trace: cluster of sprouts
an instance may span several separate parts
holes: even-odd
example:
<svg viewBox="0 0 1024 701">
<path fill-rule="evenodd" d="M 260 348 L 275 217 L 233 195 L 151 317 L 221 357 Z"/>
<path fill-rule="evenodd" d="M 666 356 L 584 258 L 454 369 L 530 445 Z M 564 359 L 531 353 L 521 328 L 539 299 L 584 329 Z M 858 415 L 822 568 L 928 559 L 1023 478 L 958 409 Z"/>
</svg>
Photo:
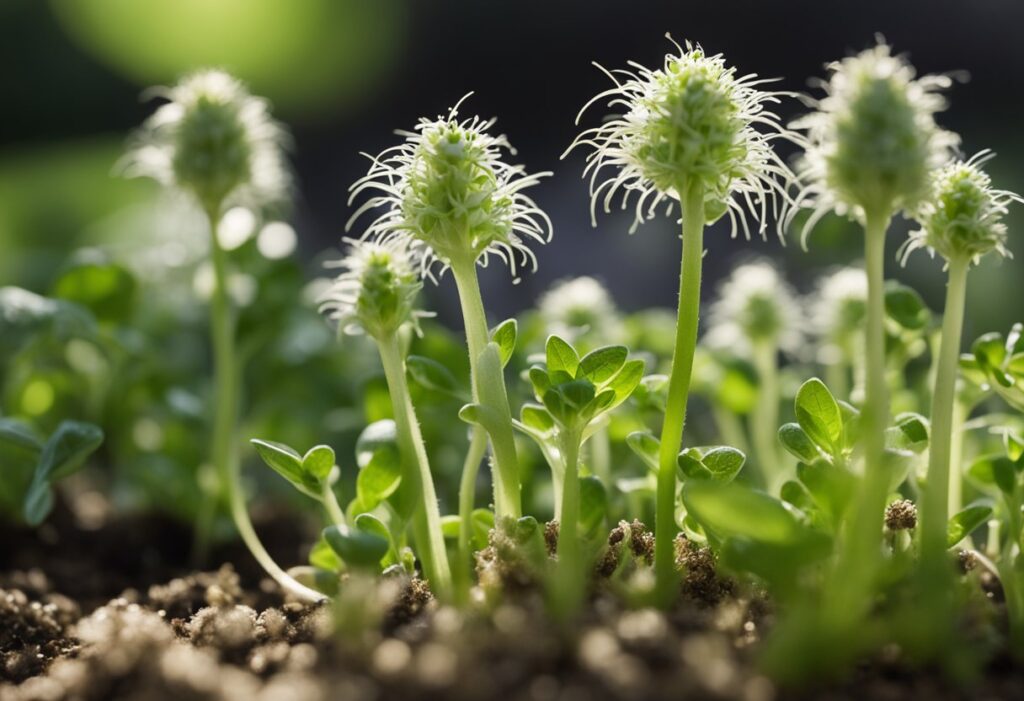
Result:
<svg viewBox="0 0 1024 701">
<path fill-rule="evenodd" d="M 397 568 L 414 577 L 418 568 L 440 600 L 465 606 L 474 600 L 472 565 L 493 567 L 478 579 L 502 581 L 493 568 L 514 563 L 546 587 L 553 617 L 564 624 L 580 611 L 598 557 L 615 573 L 611 544 L 596 541 L 614 487 L 627 494 L 630 507 L 654 505 L 655 534 L 638 565 L 653 570 L 635 601 L 664 608 L 675 606 L 682 590 L 678 542 L 723 553 L 732 569 L 758 577 L 794 614 L 783 620 L 771 658 L 813 665 L 807 650 L 828 650 L 822 667 L 862 651 L 843 648 L 875 605 L 884 567 L 917 547 L 924 582 L 911 583 L 935 612 L 920 647 L 925 659 L 953 629 L 952 572 L 946 552 L 993 513 L 988 505 L 961 510 L 948 485 L 961 477 L 956 401 L 968 269 L 987 252 L 1008 256 L 1005 214 L 1021 196 L 991 187 L 985 150 L 969 160 L 950 160 L 959 138 L 935 124 L 950 78 L 918 75 L 882 43 L 833 64 L 812 112 L 786 127 L 772 109 L 793 94 L 762 89 L 766 82 L 687 42 L 660 65 L 604 71 L 614 84 L 585 105 L 606 101 L 616 114 L 580 134 L 568 149 L 589 148 L 583 175 L 590 179 L 591 217 L 617 200 L 635 211 L 630 233 L 663 207 L 667 216 L 678 203 L 681 234 L 679 300 L 670 358 L 637 357 L 623 344 L 630 332 L 608 291 L 591 276 L 561 282 L 540 299 L 538 317 L 548 338 L 523 340 L 515 318 L 492 326 L 479 288 L 478 271 L 494 255 L 512 271 L 537 268 L 533 247 L 551 240 L 551 220 L 525 192 L 549 173 L 531 174 L 505 160 L 516 153 L 488 119 L 459 117 L 460 106 L 399 133 L 401 142 L 370 158 L 369 171 L 351 186 L 349 227 L 371 213 L 361 236 L 351 239 L 320 309 L 346 333 L 366 333 L 376 346 L 394 416 L 369 426 L 360 439 L 361 492 L 342 510 L 334 487 L 342 467 L 327 445 L 303 453 L 271 441 L 254 441 L 267 464 L 324 507 L 328 518 L 312 569 L 337 588 L 343 572 Z M 227 204 L 239 202 L 258 208 L 288 197 L 284 130 L 269 117 L 269 107 L 223 71 L 202 71 L 159 94 L 168 100 L 146 123 L 129 158 L 129 173 L 154 177 L 194 197 L 215 232 Z M 707 346 L 730 351 L 715 359 L 722 376 L 746 395 L 725 411 L 713 406 L 714 419 L 731 445 L 705 445 L 686 421 L 700 321 L 705 229 L 726 216 L 734 233 L 765 235 L 773 217 L 781 235 L 803 212 L 802 238 L 829 212 L 853 218 L 864 227 L 864 264 L 823 277 L 808 306 L 774 266 L 760 259 L 737 266 L 708 310 Z M 901 256 L 923 247 L 947 260 L 949 286 L 930 390 L 931 414 L 893 413 L 889 399 L 893 373 L 887 332 L 898 322 L 925 336 L 927 309 L 886 286 L 884 253 L 890 221 L 900 211 L 918 220 Z M 235 444 L 239 392 L 226 251 L 213 234 L 211 313 L 216 385 L 212 458 L 222 482 L 209 496 L 211 510 L 225 494 L 239 531 L 262 565 L 294 596 L 312 601 L 324 595 L 314 576 L 301 583 L 277 566 L 260 543 L 245 512 Z M 464 402 L 457 417 L 470 425 L 455 512 L 444 517 L 409 378 Z M 437 360 L 416 356 L 405 328 L 420 331 L 418 299 L 425 278 L 436 281 L 449 270 L 459 293 L 469 364 L 469 391 Z M 551 469 L 555 519 L 543 527 L 523 508 L 525 470 L 514 431 L 532 438 Z M 1010 393 L 1024 363 L 1018 336 L 977 347 L 973 369 Z M 611 442 L 625 436 L 647 473 L 621 481 L 613 472 Z M 827 384 L 813 377 L 792 393 L 779 358 L 825 365 Z M 1004 578 L 1014 629 L 1024 642 L 1024 581 L 1010 569 Z M 517 364 L 536 401 L 513 413 L 505 372 Z M 481 509 L 475 489 L 480 465 L 490 464 L 494 498 Z M 805 150 L 794 172 L 774 149 L 780 140 Z M 1020 532 L 1021 493 L 1009 489 L 1008 517 Z M 1005 440 L 1016 464 L 1004 481 L 1021 471 L 1024 442 Z M 635 400 L 628 430 L 612 425 L 611 410 L 628 409 Z M 1019 540 L 1009 540 L 1000 563 L 1020 562 Z M 927 479 L 892 481 L 925 460 Z M 758 474 L 736 481 L 750 451 Z M 808 335 L 818 339 L 818 358 L 802 351 Z M 394 464 L 374 463 L 376 450 L 397 454 Z M 779 422 L 791 399 L 795 421 Z"/>
</svg>

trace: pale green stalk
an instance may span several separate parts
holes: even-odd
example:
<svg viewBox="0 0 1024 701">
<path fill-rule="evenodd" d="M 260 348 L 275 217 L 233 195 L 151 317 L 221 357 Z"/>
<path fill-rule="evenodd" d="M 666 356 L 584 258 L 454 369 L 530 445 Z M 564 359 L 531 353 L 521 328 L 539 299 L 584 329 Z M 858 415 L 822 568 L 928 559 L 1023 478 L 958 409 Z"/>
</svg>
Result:
<svg viewBox="0 0 1024 701">
<path fill-rule="evenodd" d="M 832 580 L 825 590 L 825 615 L 839 620 L 840 631 L 852 625 L 866 614 L 871 598 L 871 589 L 879 566 L 885 504 L 890 478 L 886 468 L 884 450 L 884 434 L 888 421 L 888 402 L 885 366 L 884 248 L 890 214 L 881 215 L 869 213 L 866 219 L 865 262 L 868 286 L 865 344 L 866 371 L 865 400 L 862 416 L 864 451 L 864 468 L 859 491 L 852 506 L 851 517 L 845 526 L 838 559 Z"/>
<path fill-rule="evenodd" d="M 558 566 L 553 592 L 555 613 L 562 620 L 568 620 L 578 611 L 585 585 L 578 527 L 580 495 L 578 473 L 579 452 L 581 436 L 576 430 L 560 430 L 559 449 L 565 469 L 561 495 L 561 506 L 559 518 L 559 534 L 557 546 Z"/>
<path fill-rule="evenodd" d="M 963 487 L 963 473 L 962 469 L 964 449 L 964 426 L 970 411 L 966 403 L 958 397 L 954 403 L 950 454 L 951 458 L 949 477 L 949 490 L 948 505 L 949 513 L 954 514 L 961 510 L 963 503 L 962 491 Z"/>
<path fill-rule="evenodd" d="M 927 479 L 922 502 L 921 525 L 922 540 L 921 544 L 922 566 L 933 577 L 941 577 L 945 569 L 946 533 L 949 516 L 949 493 L 952 433 L 960 427 L 953 424 L 960 346 L 964 315 L 967 277 L 970 261 L 967 256 L 950 259 L 948 266 L 948 281 L 934 390 L 932 398 L 930 444 Z"/>
<path fill-rule="evenodd" d="M 241 537 L 258 562 L 282 588 L 301 600 L 310 601 L 323 600 L 323 595 L 301 584 L 281 569 L 265 549 L 254 529 L 247 510 L 240 480 L 240 466 L 235 445 L 237 414 L 239 368 L 236 367 L 234 345 L 234 325 L 227 289 L 226 255 L 217 238 L 218 208 L 211 208 L 208 212 L 211 235 L 211 257 L 214 275 L 214 285 L 210 307 L 215 379 L 215 410 L 213 428 L 212 460 L 219 472 L 222 489 L 226 491 L 233 519 Z"/>
<path fill-rule="evenodd" d="M 409 393 L 404 358 L 397 333 L 377 340 L 391 399 L 398 441 L 404 467 L 402 478 L 414 492 L 413 501 L 416 505 L 412 518 L 413 534 L 425 572 L 433 590 L 442 600 L 451 594 L 452 578 L 444 543 L 438 501 L 420 428 Z"/>
<path fill-rule="evenodd" d="M 756 405 L 751 420 L 751 427 L 756 453 L 756 460 L 761 471 L 764 484 L 773 491 L 780 473 L 779 457 L 777 449 L 778 413 L 779 401 L 777 351 L 776 344 L 770 340 L 761 340 L 754 343 L 753 352 L 754 363 L 760 382 Z"/>
<path fill-rule="evenodd" d="M 338 501 L 329 479 L 323 479 L 321 501 L 329 517 L 335 525 L 343 528 L 347 528 L 347 521 Z"/>
<path fill-rule="evenodd" d="M 517 456 L 510 411 L 507 401 L 502 402 L 500 396 L 505 394 L 504 378 L 500 366 L 486 377 L 481 376 L 480 358 L 490 338 L 477 276 L 475 260 L 468 257 L 464 260 L 451 260 L 451 269 L 459 294 L 464 321 L 471 371 L 474 400 L 490 413 L 493 419 L 487 429 L 494 458 L 493 480 L 494 484 L 496 518 L 508 517 L 517 518 L 522 516 Z M 479 427 L 474 427 L 474 431 L 484 430 Z"/>
<path fill-rule="evenodd" d="M 455 569 L 456 596 L 460 603 L 465 603 L 468 599 L 471 582 L 472 543 L 473 529 L 473 516 L 476 485 L 480 464 L 486 452 L 487 444 L 487 435 L 481 427 L 474 425 L 471 431 L 470 445 L 464 461 L 459 488 L 459 508 L 460 524 L 458 546 L 458 558 Z"/>
<path fill-rule="evenodd" d="M 703 248 L 704 212 L 704 196 L 703 187 L 699 180 L 678 188 L 682 203 L 682 254 L 676 335 L 670 375 L 665 417 L 661 437 L 657 486 L 655 530 L 656 534 L 655 561 L 656 587 L 655 595 L 659 606 L 668 607 L 676 599 L 678 576 L 675 567 L 674 540 L 678 529 L 675 520 L 677 455 L 680 453 L 698 329 Z"/>
</svg>

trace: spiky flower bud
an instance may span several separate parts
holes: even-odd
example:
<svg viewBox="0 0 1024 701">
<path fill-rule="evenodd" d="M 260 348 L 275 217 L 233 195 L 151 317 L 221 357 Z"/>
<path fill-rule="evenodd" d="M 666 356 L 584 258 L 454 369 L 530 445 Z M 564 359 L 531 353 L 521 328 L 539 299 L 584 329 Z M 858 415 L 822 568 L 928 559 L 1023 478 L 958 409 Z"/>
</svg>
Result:
<svg viewBox="0 0 1024 701">
<path fill-rule="evenodd" d="M 546 243 L 551 238 L 551 225 L 548 218 L 523 191 L 550 173 L 526 174 L 522 167 L 508 164 L 503 160 L 504 152 L 516 154 L 505 137 L 488 134 L 495 121 L 475 117 L 458 121 L 458 104 L 449 113 L 434 120 L 421 119 L 413 132 L 397 131 L 406 140 L 374 157 L 369 172 L 352 185 L 350 203 L 363 192 L 375 192 L 351 217 L 349 226 L 367 210 L 383 209 L 367 229 L 367 235 L 407 237 L 420 252 L 425 273 L 436 259 L 446 266 L 455 261 L 467 260 L 485 265 L 491 253 L 508 263 L 514 276 L 520 264 L 536 269 L 536 259 L 526 242 Z"/>
<path fill-rule="evenodd" d="M 810 303 L 810 321 L 815 334 L 822 339 L 822 362 L 830 363 L 838 360 L 834 355 L 841 352 L 850 352 L 854 338 L 864 325 L 866 317 L 867 291 L 867 276 L 862 268 L 839 268 L 819 281 Z"/>
<path fill-rule="evenodd" d="M 207 211 L 219 213 L 226 201 L 235 200 L 258 206 L 280 201 L 286 197 L 290 180 L 283 153 L 288 137 L 283 128 L 271 118 L 268 104 L 264 99 L 252 96 L 241 82 L 221 70 L 204 70 L 185 77 L 175 87 L 155 89 L 153 93 L 167 100 L 145 123 L 136 137 L 137 144 L 128 156 L 126 170 L 129 175 L 147 176 L 192 194 Z"/>
<path fill-rule="evenodd" d="M 753 75 L 738 77 L 721 55 L 708 56 L 702 48 L 687 43 L 685 51 L 677 45 L 678 55 L 668 54 L 660 71 L 630 63 L 634 70 L 605 71 L 616 86 L 598 95 L 585 106 L 580 115 L 594 102 L 607 98 L 612 107 L 623 106 L 626 112 L 581 133 L 568 150 L 584 144 L 592 148 L 584 174 L 590 176 L 592 220 L 599 205 L 608 213 L 613 199 L 621 190 L 625 209 L 632 194 L 637 193 L 633 231 L 661 204 L 681 200 L 683 188 L 699 183 L 704 192 L 704 222 L 711 223 L 729 213 L 734 235 L 739 224 L 749 237 L 744 205 L 761 213 L 759 231 L 765 233 L 767 201 L 784 195 L 792 174 L 770 147 L 773 139 L 794 137 L 765 106 L 777 102 L 784 93 L 763 91 L 757 88 L 764 82 Z"/>
<path fill-rule="evenodd" d="M 913 209 L 927 194 L 929 173 L 944 162 L 958 142 L 958 136 L 936 126 L 934 115 L 945 108 L 946 102 L 938 91 L 950 85 L 949 77 L 930 75 L 916 78 L 915 69 L 901 57 L 892 55 L 890 47 L 882 42 L 872 48 L 829 65 L 830 77 L 816 111 L 795 122 L 792 127 L 806 130 L 808 145 L 799 175 L 805 184 L 797 199 L 797 204 L 814 210 L 803 230 L 805 236 L 821 216 L 830 211 L 861 218 L 868 212 L 887 217 L 896 211 Z"/>
<path fill-rule="evenodd" d="M 983 150 L 965 162 L 960 160 L 948 164 L 932 174 L 929 197 L 919 206 L 915 215 L 922 228 L 911 233 L 903 248 L 902 256 L 904 261 L 911 252 L 919 248 L 926 248 L 932 256 L 936 252 L 948 261 L 955 258 L 966 258 L 976 262 L 987 253 L 994 251 L 1009 258 L 1011 253 L 1006 249 L 1007 229 L 1003 219 L 1011 202 L 1024 202 L 1020 196 L 1012 192 L 992 189 L 990 176 L 980 167 L 995 154 Z"/>
<path fill-rule="evenodd" d="M 800 327 L 801 320 L 800 305 L 793 290 L 772 264 L 764 260 L 756 260 L 736 267 L 731 275 L 719 287 L 719 297 L 711 306 L 709 313 L 709 330 L 705 340 L 712 347 L 728 348 L 742 352 L 761 342 L 769 342 L 788 352 L 799 350 L 801 340 Z"/>
<path fill-rule="evenodd" d="M 556 283 L 542 295 L 539 301 L 539 311 L 548 332 L 575 341 L 584 335 L 598 343 L 612 343 L 618 341 L 622 330 L 618 311 L 608 290 L 594 277 L 581 276 Z"/>
<path fill-rule="evenodd" d="M 916 528 L 918 519 L 917 508 L 914 503 L 906 499 L 900 499 L 891 503 L 887 508 L 885 512 L 885 525 L 890 531 L 911 530 Z"/>
<path fill-rule="evenodd" d="M 329 313 L 329 318 L 337 322 L 342 331 L 351 334 L 366 333 L 377 339 L 384 339 L 395 333 L 406 323 L 417 325 L 420 318 L 429 315 L 415 309 L 416 298 L 422 286 L 414 256 L 410 252 L 406 241 L 398 236 L 378 241 L 349 240 L 350 247 L 347 255 L 333 266 L 343 269 L 322 300 L 321 310 Z"/>
</svg>

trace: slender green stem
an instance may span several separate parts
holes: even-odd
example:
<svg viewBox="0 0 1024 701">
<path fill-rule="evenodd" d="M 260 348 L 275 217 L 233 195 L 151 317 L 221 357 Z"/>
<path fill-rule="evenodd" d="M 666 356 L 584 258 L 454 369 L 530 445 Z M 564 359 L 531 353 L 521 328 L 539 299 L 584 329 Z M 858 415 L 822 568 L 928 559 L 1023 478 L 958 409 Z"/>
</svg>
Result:
<svg viewBox="0 0 1024 701">
<path fill-rule="evenodd" d="M 889 479 L 884 458 L 884 434 L 888 421 L 888 400 L 886 382 L 885 353 L 884 260 L 885 237 L 891 214 L 873 216 L 869 213 L 866 222 L 865 243 L 868 290 L 865 342 L 866 373 L 865 400 L 862 416 L 864 443 L 864 471 L 850 521 L 846 525 L 833 579 L 826 591 L 826 614 L 842 618 L 841 627 L 859 620 L 869 606 L 871 587 L 879 564 L 884 511 Z"/>
<path fill-rule="evenodd" d="M 923 496 L 921 522 L 923 568 L 932 570 L 932 576 L 938 576 L 945 562 L 947 524 L 949 516 L 949 489 L 952 433 L 960 428 L 953 425 L 960 346 L 964 315 L 967 276 L 970 260 L 963 256 L 949 261 L 949 275 L 931 411 L 931 438 L 927 479 Z"/>
<path fill-rule="evenodd" d="M 471 583 L 473 516 L 476 485 L 480 464 L 486 451 L 487 443 L 486 433 L 479 426 L 474 426 L 471 435 L 470 445 L 464 461 L 459 488 L 459 508 L 460 524 L 458 548 L 458 559 L 455 570 L 456 597 L 461 604 L 467 602 Z"/>
<path fill-rule="evenodd" d="M 405 361 L 396 333 L 377 341 L 391 397 L 398 440 L 403 462 L 403 480 L 414 493 L 413 501 L 416 505 L 412 518 L 414 536 L 427 577 L 435 593 L 443 599 L 451 595 L 452 579 L 444 543 L 439 507 L 432 476 L 418 421 L 411 401 L 406 378 Z"/>
<path fill-rule="evenodd" d="M 954 514 L 960 511 L 962 507 L 963 497 L 962 493 L 963 481 L 964 428 L 963 426 L 968 417 L 970 409 L 965 401 L 958 397 L 954 403 L 952 424 L 953 428 L 950 445 L 950 453 L 949 490 L 948 505 L 949 513 Z"/>
<path fill-rule="evenodd" d="M 666 413 L 661 436 L 657 485 L 655 526 L 656 536 L 655 548 L 656 600 L 662 607 L 668 607 L 676 599 L 677 577 L 674 560 L 674 540 L 678 529 L 675 519 L 677 457 L 681 447 L 698 328 L 703 248 L 704 215 L 703 188 L 698 182 L 678 189 L 682 196 L 682 253 L 677 324 L 667 400 Z"/>
<path fill-rule="evenodd" d="M 764 484 L 773 492 L 781 472 L 777 444 L 779 398 L 778 379 L 777 348 L 774 342 L 769 340 L 760 340 L 753 345 L 754 362 L 759 378 L 759 389 L 756 406 L 751 419 L 751 426 L 756 452 L 756 462 L 761 471 Z"/>
<path fill-rule="evenodd" d="M 518 461 L 510 412 L 505 393 L 504 378 L 501 367 L 482 369 L 480 363 L 483 352 L 488 343 L 489 335 L 474 259 L 462 260 L 451 260 L 451 269 L 459 294 L 464 320 L 471 371 L 474 399 L 490 413 L 493 419 L 487 429 L 489 435 L 495 466 L 493 474 L 496 516 L 518 518 L 522 515 L 518 469 Z"/>
<path fill-rule="evenodd" d="M 323 595 L 299 583 L 280 568 L 265 549 L 254 529 L 247 510 L 241 484 L 239 462 L 235 444 L 239 387 L 239 369 L 236 365 L 234 346 L 234 324 L 227 289 L 226 255 L 216 236 L 218 217 L 214 208 L 208 212 L 211 235 L 211 257 L 214 274 L 214 287 L 210 305 L 212 339 L 214 356 L 215 392 L 212 457 L 221 479 L 222 487 L 227 493 L 233 519 L 241 537 L 257 561 L 280 586 L 301 600 L 316 601 L 323 599 Z"/>
<path fill-rule="evenodd" d="M 554 584 L 554 612 L 562 620 L 568 620 L 578 611 L 585 585 L 578 528 L 580 494 L 579 490 L 578 469 L 580 441 L 580 432 L 573 430 L 560 430 L 559 447 L 565 471 L 561 497 L 561 506 L 559 522 L 559 534 L 557 546 L 558 566 L 558 574 Z"/>
<path fill-rule="evenodd" d="M 611 447 L 607 421 L 598 428 L 588 440 L 587 445 L 589 447 L 590 461 L 589 465 L 592 472 L 606 487 L 610 487 L 612 481 L 611 458 Z"/>
<path fill-rule="evenodd" d="M 347 520 L 341 508 L 336 495 L 329 479 L 323 479 L 321 502 L 325 508 L 329 517 L 334 524 L 343 528 L 347 527 Z"/>
</svg>

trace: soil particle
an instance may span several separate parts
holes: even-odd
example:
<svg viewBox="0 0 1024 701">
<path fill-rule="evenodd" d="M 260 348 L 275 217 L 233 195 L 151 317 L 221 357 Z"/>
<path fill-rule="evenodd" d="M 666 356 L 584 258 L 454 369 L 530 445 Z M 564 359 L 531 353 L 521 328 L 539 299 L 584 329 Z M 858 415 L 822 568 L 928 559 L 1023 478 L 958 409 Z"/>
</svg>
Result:
<svg viewBox="0 0 1024 701">
<path fill-rule="evenodd" d="M 560 530 L 558 520 L 552 520 L 545 523 L 544 530 L 544 540 L 547 552 L 550 557 L 554 557 L 557 552 L 557 548 Z"/>
<path fill-rule="evenodd" d="M 683 573 L 682 591 L 685 597 L 695 602 L 708 606 L 714 606 L 735 592 L 734 581 L 718 576 L 715 556 L 709 547 L 696 544 L 680 532 L 675 541 L 675 564 Z"/>
<path fill-rule="evenodd" d="M 599 578 L 610 578 L 623 563 L 624 548 L 628 548 L 628 552 L 634 561 L 649 565 L 653 562 L 654 546 L 654 536 L 640 520 L 629 522 L 623 520 L 619 522 L 617 526 L 610 531 L 605 549 L 596 566 L 595 573 Z"/>
<path fill-rule="evenodd" d="M 79 616 L 78 606 L 68 599 L 57 594 L 45 594 L 41 600 L 33 600 L 20 589 L 8 590 L 0 589 L 0 680 L 17 682 L 40 673 L 57 657 L 72 654 L 77 650 L 77 642 L 67 634 L 67 629 Z"/>
</svg>

